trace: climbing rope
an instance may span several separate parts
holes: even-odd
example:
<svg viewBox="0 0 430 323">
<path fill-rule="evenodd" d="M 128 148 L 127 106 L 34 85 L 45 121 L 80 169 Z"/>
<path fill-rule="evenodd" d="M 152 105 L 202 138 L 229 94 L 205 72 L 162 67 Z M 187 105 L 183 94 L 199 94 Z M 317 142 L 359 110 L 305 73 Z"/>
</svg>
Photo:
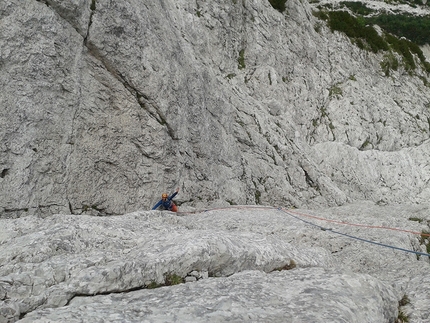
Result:
<svg viewBox="0 0 430 323">
<path fill-rule="evenodd" d="M 328 231 L 337 234 L 348 237 L 349 238 L 354 239 L 373 244 L 389 248 L 406 252 L 411 253 L 418 255 L 430 257 L 430 254 L 422 252 L 406 249 L 394 246 L 381 243 L 366 239 L 347 234 L 340 232 L 334 230 L 330 228 L 326 228 L 306 220 L 302 219 L 287 211 L 281 208 L 279 208 L 279 210 L 292 217 L 296 219 L 316 227 L 324 231 Z M 387 228 L 390 229 L 396 229 L 394 228 Z M 405 231 L 403 230 L 398 230 L 401 231 Z"/>
<path fill-rule="evenodd" d="M 342 221 L 333 220 L 315 216 L 291 210 L 288 212 L 293 213 L 302 216 L 311 218 L 323 221 L 335 223 L 344 225 L 361 227 L 370 228 L 381 229 L 397 231 L 405 232 L 417 235 L 430 237 L 430 234 L 426 233 L 408 230 L 402 229 L 383 226 L 368 225 L 364 224 L 359 224 Z"/>
<path fill-rule="evenodd" d="M 422 237 L 426 236 L 430 236 L 430 234 L 424 233 L 408 230 L 383 226 L 378 226 L 352 223 L 323 218 L 314 216 L 296 211 L 288 210 L 282 208 L 278 208 L 269 206 L 231 206 L 229 207 L 222 207 L 202 210 L 189 212 L 178 212 L 179 215 L 194 214 L 212 211 L 232 209 L 260 209 L 264 208 L 267 209 L 278 210 L 298 220 L 318 228 L 324 231 L 332 232 L 332 233 L 344 236 L 353 239 L 368 243 L 401 251 L 418 255 L 430 257 L 430 254 L 389 245 L 377 242 L 362 238 L 336 231 L 330 228 L 326 228 L 310 221 L 304 219 L 298 216 L 306 217 L 328 222 L 345 225 L 369 228 L 391 230 L 409 233 L 419 235 Z"/>
</svg>

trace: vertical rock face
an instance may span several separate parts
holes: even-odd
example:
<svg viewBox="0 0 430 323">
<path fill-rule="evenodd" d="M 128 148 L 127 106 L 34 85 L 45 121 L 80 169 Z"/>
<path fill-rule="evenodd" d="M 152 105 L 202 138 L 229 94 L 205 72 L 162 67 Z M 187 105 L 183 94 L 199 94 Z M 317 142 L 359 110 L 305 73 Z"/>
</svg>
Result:
<svg viewBox="0 0 430 323">
<path fill-rule="evenodd" d="M 288 206 L 309 206 L 340 205 L 346 202 L 364 198 L 385 202 L 422 202 L 430 197 L 428 161 L 429 157 L 430 91 L 423 81 L 428 76 L 419 70 L 412 76 L 401 69 L 387 78 L 379 67 L 384 55 L 359 50 L 343 35 L 332 32 L 314 16 L 308 2 L 288 1 L 286 12 L 280 13 L 264 1 L 124 1 L 120 0 L 32 1 L 5 0 L 0 3 L 0 86 L 0 215 L 10 217 L 32 214 L 70 213 L 117 214 L 153 206 L 162 191 L 180 186 L 179 204 L 193 206 L 240 204 L 272 204 Z"/>
</svg>

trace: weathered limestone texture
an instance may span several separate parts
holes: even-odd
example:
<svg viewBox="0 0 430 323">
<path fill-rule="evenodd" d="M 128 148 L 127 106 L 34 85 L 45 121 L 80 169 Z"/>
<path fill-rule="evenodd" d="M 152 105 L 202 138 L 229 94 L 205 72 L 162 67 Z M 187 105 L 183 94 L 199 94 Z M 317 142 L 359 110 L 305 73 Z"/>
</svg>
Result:
<svg viewBox="0 0 430 323">
<path fill-rule="evenodd" d="M 332 33 L 324 23 L 313 16 L 309 3 L 296 0 L 286 1 L 286 11 L 282 13 L 272 8 L 268 1 L 100 0 L 1 0 L 0 6 L 0 217 L 17 217 L 26 215 L 77 214 L 112 215 L 150 208 L 162 192 L 181 186 L 178 202 L 183 206 L 204 207 L 208 205 L 259 204 L 304 207 L 334 206 L 362 199 L 392 203 L 420 203 L 430 198 L 429 146 L 430 92 L 423 81 L 429 76 L 419 69 L 412 75 L 401 67 L 387 78 L 379 66 L 384 54 L 362 51 L 340 33 Z"/>
<path fill-rule="evenodd" d="M 410 323 L 424 323 L 430 320 L 428 285 L 430 278 L 430 260 L 426 257 L 372 244 L 335 234 L 334 231 L 409 250 L 426 251 L 419 234 L 380 227 L 400 228 L 416 232 L 429 231 L 430 215 L 428 206 L 379 206 L 370 201 L 357 204 L 315 211 L 242 206 L 209 210 L 204 212 L 176 214 L 157 211 L 139 211 L 121 216 L 99 217 L 84 215 L 55 215 L 43 219 L 35 216 L 22 217 L 18 219 L 0 219 L 0 322 L 218 322 L 231 320 L 237 322 L 359 322 L 375 323 L 394 322 L 400 310 L 410 317 Z M 399 301 L 406 295 L 410 302 L 399 307 Z M 165 286 L 176 280 L 182 284 Z"/>
<path fill-rule="evenodd" d="M 412 73 L 401 66 L 387 77 L 380 67 L 385 54 L 362 51 L 343 34 L 332 31 L 314 15 L 307 1 L 289 0 L 282 14 L 264 0 L 193 0 L 0 0 L 0 323 L 29 322 L 343 322 L 392 323 L 403 315 L 412 323 L 430 323 L 430 262 L 428 257 L 430 224 L 430 106 L 429 75 L 419 67 Z M 149 211 L 162 192 L 181 187 L 177 200 L 183 213 Z"/>
</svg>

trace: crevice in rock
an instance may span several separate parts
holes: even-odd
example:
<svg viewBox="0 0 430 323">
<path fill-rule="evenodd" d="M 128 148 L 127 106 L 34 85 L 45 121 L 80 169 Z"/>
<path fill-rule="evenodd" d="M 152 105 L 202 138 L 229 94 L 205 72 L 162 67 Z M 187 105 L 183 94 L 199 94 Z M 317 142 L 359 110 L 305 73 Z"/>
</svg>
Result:
<svg viewBox="0 0 430 323">
<path fill-rule="evenodd" d="M 159 283 L 152 281 L 148 284 L 141 285 L 133 287 L 122 289 L 113 289 L 108 291 L 92 293 L 76 293 L 72 294 L 65 305 L 66 307 L 71 303 L 74 298 L 79 297 L 92 297 L 101 295 L 120 294 L 149 289 L 153 289 L 168 286 L 172 286 L 185 283 L 188 283 L 203 279 L 206 279 L 210 277 L 218 277 L 213 273 L 205 271 L 193 270 L 187 274 L 183 277 L 173 273 L 166 273 L 164 276 L 164 283 Z M 294 264 L 294 267 L 290 267 L 287 269 L 293 269 L 296 265 L 292 259 L 289 265 Z M 275 270 L 284 270 L 288 268 L 288 264 L 284 267 Z M 229 275 L 224 277 L 231 276 Z"/>
<path fill-rule="evenodd" d="M 123 83 L 125 87 L 129 86 L 130 93 L 134 94 L 140 106 L 146 111 L 154 118 L 156 119 L 159 124 L 165 126 L 170 137 L 174 140 L 178 140 L 178 138 L 175 134 L 174 130 L 168 122 L 164 114 L 162 113 L 160 108 L 147 96 L 140 92 L 136 89 L 124 81 Z M 154 110 L 152 112 L 151 108 Z"/>
<path fill-rule="evenodd" d="M 11 212 L 26 211 L 26 212 L 30 209 L 26 208 L 16 208 L 10 209 L 6 208 L 5 207 L 4 212 Z"/>
<path fill-rule="evenodd" d="M 68 205 L 70 213 L 70 214 L 74 214 L 74 212 L 70 201 L 69 200 Z"/>
<path fill-rule="evenodd" d="M 50 7 L 49 3 L 47 2 L 49 1 L 43 0 L 36 0 L 36 2 L 39 2 L 44 4 L 48 7 Z"/>
<path fill-rule="evenodd" d="M 125 293 L 142 290 L 144 289 L 148 289 L 149 288 L 144 285 L 142 286 L 132 287 L 127 289 L 119 290 L 120 289 L 115 290 L 93 293 L 92 294 L 88 293 L 75 293 L 72 295 L 64 306 L 68 306 L 73 300 L 74 298 L 79 297 L 92 297 L 101 295 L 120 294 Z"/>
<path fill-rule="evenodd" d="M 96 0 L 92 0 L 90 7 L 91 11 L 88 23 L 87 31 L 85 36 L 84 39 L 84 44 L 86 47 L 88 37 L 89 35 L 90 30 L 92 23 L 93 16 L 95 12 L 96 8 Z"/>
<path fill-rule="evenodd" d="M 88 42 L 90 31 L 93 21 L 93 16 L 96 10 L 96 4 L 97 0 L 91 0 L 90 10 L 91 10 L 86 33 L 83 42 L 84 46 L 88 49 L 88 53 L 102 63 L 106 70 L 126 88 L 136 99 L 139 105 L 149 113 L 160 125 L 165 126 L 170 137 L 174 140 L 178 139 L 172 127 L 167 121 L 167 119 L 156 104 L 150 100 L 148 96 L 142 93 L 128 81 L 127 81 L 123 75 L 119 72 L 105 59 L 96 46 L 95 46 L 90 42 Z M 45 4 L 46 6 L 51 7 L 49 0 L 35 0 Z M 55 11 L 60 17 L 66 21 L 69 21 L 57 11 Z"/>
<path fill-rule="evenodd" d="M 168 122 L 166 116 L 162 113 L 161 108 L 146 95 L 140 91 L 134 86 L 118 71 L 105 59 L 96 46 L 95 47 L 92 43 L 85 40 L 84 45 L 88 48 L 88 53 L 100 62 L 111 75 L 123 85 L 125 89 L 127 89 L 132 96 L 136 98 L 137 103 L 155 119 L 160 125 L 165 126 L 170 137 L 174 140 L 179 140 L 175 133 L 172 127 Z"/>
<path fill-rule="evenodd" d="M 100 62 L 110 74 L 124 86 L 132 95 L 136 100 L 140 106 L 152 116 L 160 125 L 165 126 L 170 137 L 174 140 L 178 139 L 173 129 L 160 109 L 148 96 L 141 92 L 126 79 L 115 67 L 110 64 L 97 47 L 92 43 L 88 41 L 91 27 L 92 26 L 93 18 L 96 8 L 96 0 L 92 0 L 90 8 L 91 12 L 89 20 L 86 34 L 83 42 L 84 46 L 88 49 L 88 53 Z"/>
<path fill-rule="evenodd" d="M 67 207 L 66 205 L 58 204 L 50 204 L 48 205 L 43 205 L 31 206 L 20 208 L 6 208 L 2 210 L 4 211 L 2 212 L 11 214 L 9 213 L 25 212 L 29 212 L 31 208 L 31 210 L 36 210 L 41 211 L 42 214 L 44 214 L 42 210 L 44 209 L 48 209 L 52 207 L 64 208 L 68 208 Z M 70 201 L 69 204 L 69 209 L 73 212 L 71 208 Z M 71 213 L 74 214 L 76 213 Z"/>
<path fill-rule="evenodd" d="M 320 190 L 318 183 L 315 182 L 306 170 L 302 167 L 301 167 L 303 171 L 305 176 L 305 180 L 308 185 L 313 188 L 317 190 L 317 191 L 321 191 Z"/>
<path fill-rule="evenodd" d="M 132 139 L 131 141 L 135 146 L 137 148 L 141 155 L 149 159 L 153 158 L 150 154 L 145 151 L 144 150 L 137 140 Z"/>
<path fill-rule="evenodd" d="M 9 169 L 5 168 L 7 169 L 4 169 L 1 171 L 0 178 L 5 178 L 9 173 Z"/>
</svg>

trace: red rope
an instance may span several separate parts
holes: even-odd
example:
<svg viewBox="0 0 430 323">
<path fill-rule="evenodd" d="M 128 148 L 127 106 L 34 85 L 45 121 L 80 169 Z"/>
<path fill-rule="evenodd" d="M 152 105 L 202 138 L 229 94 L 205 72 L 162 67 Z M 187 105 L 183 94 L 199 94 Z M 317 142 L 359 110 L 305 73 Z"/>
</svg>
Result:
<svg viewBox="0 0 430 323">
<path fill-rule="evenodd" d="M 405 232 L 428 237 L 430 236 L 430 234 L 426 233 L 408 230 L 402 229 L 383 226 L 368 225 L 364 224 L 359 224 L 342 221 L 340 221 L 329 219 L 319 217 L 299 212 L 292 210 L 288 210 L 288 212 L 293 213 L 297 215 L 303 216 L 315 219 L 338 224 L 353 226 L 369 228 L 383 229 L 397 231 Z"/>
<path fill-rule="evenodd" d="M 353 223 L 342 221 L 335 220 L 319 217 L 304 213 L 299 212 L 289 209 L 279 208 L 267 206 L 232 206 L 228 207 L 222 207 L 205 210 L 201 211 L 183 212 L 177 212 L 181 215 L 201 213 L 209 211 L 213 211 L 231 209 L 256 209 L 260 208 L 278 209 L 282 209 L 294 214 L 319 220 L 339 224 L 353 226 L 369 228 L 390 230 L 404 232 L 422 236 L 423 237 L 430 237 L 430 233 L 419 232 L 415 231 L 402 229 L 383 226 L 379 226 Z"/>
</svg>

